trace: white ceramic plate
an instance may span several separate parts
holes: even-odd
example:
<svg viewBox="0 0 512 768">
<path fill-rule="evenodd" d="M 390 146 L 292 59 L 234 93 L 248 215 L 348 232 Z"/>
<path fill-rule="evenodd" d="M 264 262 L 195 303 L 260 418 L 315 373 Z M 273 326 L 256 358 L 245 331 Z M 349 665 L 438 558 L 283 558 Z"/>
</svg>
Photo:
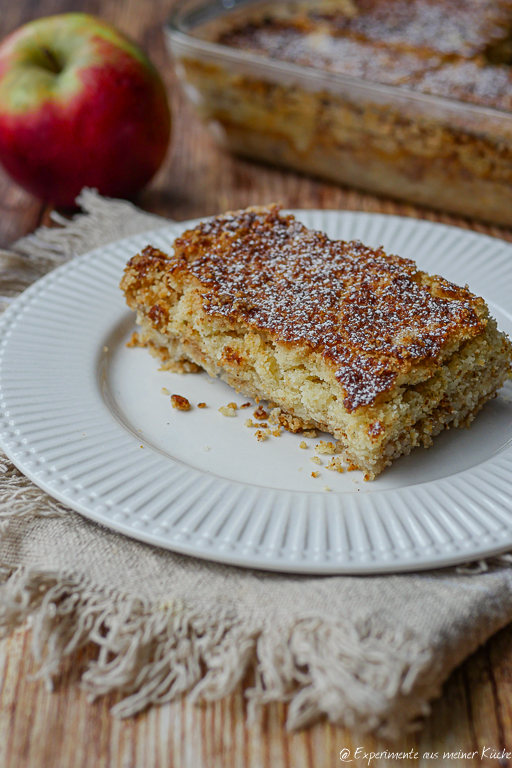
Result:
<svg viewBox="0 0 512 768">
<path fill-rule="evenodd" d="M 231 401 L 245 402 L 227 386 L 202 374 L 182 376 L 158 370 L 158 363 L 145 349 L 125 347 L 135 324 L 118 286 L 125 262 L 148 242 L 165 250 L 188 224 L 173 225 L 103 247 L 70 262 L 40 280 L 18 298 L 0 320 L 0 443 L 16 465 L 40 487 L 86 516 L 137 539 L 191 555 L 255 568 L 312 573 L 371 573 L 418 569 L 466 561 L 512 548 L 512 386 L 507 383 L 499 397 L 486 405 L 470 430 L 451 430 L 437 437 L 430 450 L 417 449 L 368 484 L 358 472 L 338 474 L 310 462 L 317 439 L 307 439 L 308 451 L 298 448 L 303 436 L 285 433 L 261 443 L 244 424 L 253 409 L 238 410 L 236 418 L 224 418 L 217 409 Z M 512 245 L 461 229 L 411 219 L 359 213 L 303 211 L 295 213 L 306 225 L 326 231 L 332 238 L 357 239 L 416 260 L 422 268 L 471 287 L 486 298 L 502 329 L 512 334 Z M 193 405 L 206 401 L 207 409 L 173 410 L 162 388 L 187 397 Z"/>
</svg>

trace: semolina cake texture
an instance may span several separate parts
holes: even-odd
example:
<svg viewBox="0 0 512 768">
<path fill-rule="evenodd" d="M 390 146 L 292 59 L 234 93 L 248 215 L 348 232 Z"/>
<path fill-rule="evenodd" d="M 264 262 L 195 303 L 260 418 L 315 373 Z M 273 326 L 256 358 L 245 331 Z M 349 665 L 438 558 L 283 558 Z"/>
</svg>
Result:
<svg viewBox="0 0 512 768">
<path fill-rule="evenodd" d="M 443 428 L 467 426 L 485 402 L 495 395 L 511 371 L 512 345 L 490 316 L 484 300 L 438 276 L 431 276 L 417 268 L 414 262 L 356 242 L 334 241 L 321 232 L 310 230 L 274 205 L 231 212 L 206 221 L 177 238 L 169 255 L 149 246 L 129 261 L 121 283 L 128 305 L 137 312 L 141 339 L 168 369 L 185 372 L 203 369 L 250 397 L 272 401 L 280 410 L 280 422 L 293 431 L 313 427 L 330 433 L 341 443 L 346 461 L 372 479 L 394 460 L 419 445 L 427 447 Z"/>
</svg>

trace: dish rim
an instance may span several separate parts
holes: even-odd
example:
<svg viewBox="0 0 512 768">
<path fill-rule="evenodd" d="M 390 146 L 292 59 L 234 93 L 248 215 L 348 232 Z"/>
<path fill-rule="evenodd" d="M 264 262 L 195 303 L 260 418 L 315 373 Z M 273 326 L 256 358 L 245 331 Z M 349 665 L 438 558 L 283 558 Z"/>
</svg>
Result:
<svg viewBox="0 0 512 768">
<path fill-rule="evenodd" d="M 331 574 L 370 574 L 425 570 L 482 558 L 505 551 L 512 546 L 512 518 L 509 531 L 510 538 L 504 543 L 481 547 L 468 553 L 435 557 L 435 561 L 428 559 L 424 562 L 417 559 L 412 562 L 381 564 L 377 567 L 371 562 L 366 565 L 338 562 L 306 565 L 299 563 L 279 562 L 279 564 L 266 562 L 259 556 L 255 558 L 247 557 L 242 563 L 238 554 L 232 556 L 227 552 L 220 553 L 214 548 L 200 552 L 192 545 L 163 542 L 159 538 L 118 522 L 106 519 L 102 514 L 97 514 L 88 507 L 43 481 L 31 470 L 26 467 L 2 432 L 0 436 L 0 443 L 13 463 L 37 485 L 54 497 L 87 517 L 133 538 L 188 555 L 240 566 L 265 570 L 326 575 Z M 132 243 L 144 241 L 166 230 L 175 238 L 178 233 L 204 219 L 196 219 L 184 222 L 164 224 L 158 228 L 105 245 L 68 262 L 45 276 L 32 285 L 13 302 L 0 319 L 0 331 L 10 326 L 24 307 L 61 276 L 98 257 L 105 249 L 128 246 L 132 249 L 143 247 Z M 488 241 L 512 249 L 512 245 L 496 238 L 469 230 L 464 230 L 444 224 L 406 217 L 379 213 L 327 211 L 310 209 L 303 212 L 310 214 L 356 217 L 365 217 L 370 221 L 377 219 L 411 223 L 422 226 L 447 229 L 461 235 Z M 0 427 L 5 425 L 2 416 L 5 405 L 3 401 L 2 378 L 3 355 L 11 333 L 6 333 L 1 344 L 0 355 Z M 239 486 L 240 482 L 222 478 L 225 486 Z M 399 489 L 380 489 L 378 494 L 390 495 Z M 289 496 L 291 491 L 270 489 L 273 495 L 285 494 Z M 309 496 L 325 498 L 325 494 L 310 491 Z M 192 467 L 188 467 L 188 471 L 201 475 L 205 474 Z M 439 485 L 440 481 L 430 481 L 419 485 Z M 506 450 L 512 454 L 512 443 Z M 303 492 L 293 492 L 300 497 Z M 472 470 L 463 470 L 461 474 Z"/>
</svg>

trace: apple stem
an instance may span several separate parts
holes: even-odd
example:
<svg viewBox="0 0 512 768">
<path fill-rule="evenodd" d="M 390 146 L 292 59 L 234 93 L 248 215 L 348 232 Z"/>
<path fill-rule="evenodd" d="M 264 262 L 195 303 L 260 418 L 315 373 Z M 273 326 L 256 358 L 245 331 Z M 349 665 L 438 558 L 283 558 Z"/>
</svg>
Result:
<svg viewBox="0 0 512 768">
<path fill-rule="evenodd" d="M 41 49 L 49 65 L 49 69 L 56 74 L 59 74 L 62 70 L 62 66 L 52 51 L 46 47 L 42 45 Z"/>
</svg>

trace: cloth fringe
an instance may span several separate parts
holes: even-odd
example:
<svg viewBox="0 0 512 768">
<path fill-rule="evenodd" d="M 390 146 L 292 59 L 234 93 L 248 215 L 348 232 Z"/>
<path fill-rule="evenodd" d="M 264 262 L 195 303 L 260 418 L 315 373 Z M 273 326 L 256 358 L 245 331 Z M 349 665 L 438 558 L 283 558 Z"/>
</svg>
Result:
<svg viewBox="0 0 512 768">
<path fill-rule="evenodd" d="M 373 631 L 371 625 L 359 627 L 316 615 L 298 617 L 294 625 L 285 629 L 274 624 L 255 628 L 239 621 L 234 607 L 213 605 L 209 615 L 200 614 L 178 600 L 159 605 L 145 605 L 142 600 L 99 589 L 85 578 L 71 573 L 44 572 L 37 569 L 12 573 L 0 589 L 0 635 L 5 636 L 31 619 L 33 655 L 40 666 L 37 676 L 44 679 L 49 689 L 64 659 L 91 642 L 99 652 L 82 675 L 82 683 L 92 699 L 115 691 L 123 698 L 112 709 L 113 716 L 128 718 L 152 704 L 164 704 L 187 692 L 193 699 L 216 700 L 231 693 L 251 668 L 254 672 L 255 685 L 247 690 L 249 722 L 255 722 L 263 705 L 276 701 L 289 701 L 287 728 L 300 729 L 326 715 L 331 722 L 362 732 L 373 731 L 389 739 L 415 729 L 420 719 L 430 713 L 428 699 L 438 693 L 438 686 L 420 684 L 424 672 L 433 680 L 431 651 L 418 649 L 417 639 L 405 633 L 392 636 Z M 423 694 L 411 698 L 410 692 L 416 685 Z"/>
<path fill-rule="evenodd" d="M 0 525 L 7 524 L 10 518 L 32 517 L 37 516 L 57 516 L 70 514 L 63 505 L 49 496 L 43 491 L 28 480 L 8 459 L 2 451 L 0 451 Z"/>
<path fill-rule="evenodd" d="M 83 211 L 70 220 L 53 211 L 51 219 L 60 226 L 54 228 L 44 227 L 14 243 L 9 251 L 0 251 L 0 313 L 23 290 L 40 277 L 73 257 L 117 239 L 164 226 L 161 217 L 141 211 L 127 201 L 102 198 L 95 190 L 84 189 L 77 198 L 77 203 Z"/>
</svg>

